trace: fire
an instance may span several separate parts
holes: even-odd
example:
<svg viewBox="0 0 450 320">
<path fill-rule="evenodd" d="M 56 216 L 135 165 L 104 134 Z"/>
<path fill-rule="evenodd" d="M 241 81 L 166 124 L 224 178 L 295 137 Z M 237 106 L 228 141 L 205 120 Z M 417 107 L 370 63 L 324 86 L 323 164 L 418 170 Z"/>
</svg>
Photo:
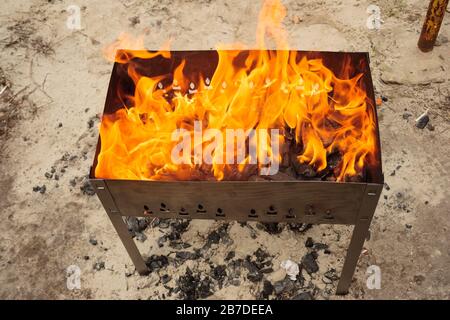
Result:
<svg viewBox="0 0 450 320">
<path fill-rule="evenodd" d="M 132 39 L 124 35 L 106 50 L 106 55 L 112 57 L 116 49 L 126 47 L 115 55 L 115 61 L 127 65 L 128 75 L 134 81 L 135 91 L 131 96 L 119 91 L 123 107 L 114 113 L 104 115 L 100 129 L 101 147 L 95 172 L 97 178 L 145 180 L 246 180 L 273 165 L 284 167 L 288 161 L 294 166 L 307 166 L 318 173 L 331 171 L 335 181 L 345 181 L 364 176 L 366 164 L 376 162 L 375 153 L 377 146 L 373 105 L 367 97 L 361 81 L 362 74 L 350 78 L 352 71 L 349 63 L 344 64 L 343 71 L 337 76 L 323 64 L 322 59 L 298 58 L 297 52 L 287 50 L 287 35 L 281 24 L 287 12 L 278 0 L 266 0 L 260 13 L 256 39 L 258 48 L 265 48 L 265 36 L 273 38 L 279 50 L 218 50 L 218 64 L 211 79 L 196 75 L 199 80 L 194 84 L 186 74 L 187 61 L 183 60 L 176 68 L 173 74 L 150 77 L 142 75 L 134 63 L 133 58 L 150 59 L 159 56 L 171 60 L 171 54 L 167 49 L 154 52 L 143 50 L 143 39 Z M 181 162 L 174 161 L 173 156 L 184 136 L 193 152 L 180 154 Z M 331 166 L 329 159 L 334 154 L 340 154 L 339 164 Z M 230 129 L 244 134 L 244 138 L 228 134 Z M 256 155 L 246 155 L 245 150 L 255 150 Z M 245 135 L 252 130 L 258 130 L 256 136 Z M 210 155 L 210 161 L 203 161 L 205 155 Z M 179 133 L 174 140 L 174 132 Z M 295 157 L 289 157 L 295 151 Z M 162 82 L 171 84 L 163 86 Z"/>
</svg>

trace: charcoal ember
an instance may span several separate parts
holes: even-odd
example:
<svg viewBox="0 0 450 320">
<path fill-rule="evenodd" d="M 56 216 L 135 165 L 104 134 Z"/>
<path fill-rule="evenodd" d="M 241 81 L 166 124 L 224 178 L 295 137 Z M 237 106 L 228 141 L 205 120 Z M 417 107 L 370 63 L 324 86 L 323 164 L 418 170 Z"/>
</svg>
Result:
<svg viewBox="0 0 450 320">
<path fill-rule="evenodd" d="M 287 173 L 280 171 L 279 172 L 273 175 L 270 175 L 264 176 L 262 177 L 266 180 L 273 181 L 292 181 L 297 180 L 296 177 L 293 176 Z"/>
<path fill-rule="evenodd" d="M 289 223 L 288 226 L 291 231 L 302 233 L 312 228 L 312 224 L 300 223 Z"/>
<path fill-rule="evenodd" d="M 152 255 L 147 259 L 146 264 L 151 272 L 162 269 L 163 268 L 167 266 L 168 266 L 169 262 L 167 257 L 162 255 Z"/>
<path fill-rule="evenodd" d="M 293 300 L 313 300 L 313 295 L 309 292 L 303 292 L 299 294 L 298 294 L 291 299 Z"/>
<path fill-rule="evenodd" d="M 222 284 L 223 280 L 227 277 L 226 266 L 224 265 L 219 265 L 215 267 L 214 267 L 212 271 L 211 277 L 216 280 L 221 284 Z"/>
<path fill-rule="evenodd" d="M 297 174 L 298 175 L 307 179 L 309 179 L 313 178 L 317 176 L 317 172 L 309 165 L 305 163 L 300 163 L 297 159 L 294 163 L 293 161 L 293 166 Z"/>
<path fill-rule="evenodd" d="M 177 283 L 179 287 L 175 290 L 180 293 L 180 298 L 187 300 L 194 300 L 207 298 L 208 296 L 212 295 L 211 288 L 211 280 L 207 277 L 201 280 L 199 274 L 193 275 L 191 269 L 187 267 L 185 275 L 179 277 Z"/>
<path fill-rule="evenodd" d="M 248 180 L 249 181 L 267 181 L 263 176 L 257 175 L 253 175 L 249 177 Z"/>
<path fill-rule="evenodd" d="M 274 289 L 274 288 L 271 282 L 267 280 L 264 280 L 263 284 L 263 288 L 261 293 L 261 297 L 264 299 L 268 299 L 271 294 L 273 293 Z"/>
<path fill-rule="evenodd" d="M 282 232 L 284 225 L 279 223 L 273 222 L 269 223 L 259 223 L 258 226 L 260 226 L 262 229 L 263 230 L 270 234 L 279 234 Z"/>
<path fill-rule="evenodd" d="M 309 274 L 316 273 L 319 269 L 319 267 L 316 261 L 317 255 L 315 252 L 312 252 L 307 254 L 302 258 L 301 264 L 303 267 L 308 273 Z"/>
<path fill-rule="evenodd" d="M 332 169 L 336 168 L 341 162 L 342 158 L 340 152 L 335 151 L 337 152 L 333 152 L 327 155 L 327 166 Z"/>
</svg>

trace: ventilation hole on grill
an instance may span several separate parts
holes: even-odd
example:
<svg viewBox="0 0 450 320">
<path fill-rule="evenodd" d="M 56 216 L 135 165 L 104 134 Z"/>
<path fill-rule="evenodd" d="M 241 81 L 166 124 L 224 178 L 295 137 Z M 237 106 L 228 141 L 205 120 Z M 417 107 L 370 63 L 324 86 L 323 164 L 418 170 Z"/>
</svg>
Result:
<svg viewBox="0 0 450 320">
<path fill-rule="evenodd" d="M 277 213 L 277 211 L 276 211 L 274 206 L 272 204 L 269 208 L 269 211 L 267 211 L 268 216 L 269 215 L 276 215 Z"/>
<path fill-rule="evenodd" d="M 250 214 L 248 216 L 251 218 L 255 218 L 259 216 L 256 214 L 256 210 L 255 209 L 251 209 L 250 212 Z"/>
<path fill-rule="evenodd" d="M 206 210 L 204 208 L 202 204 L 198 204 L 197 209 L 197 213 L 206 213 Z"/>
<path fill-rule="evenodd" d="M 296 217 L 296 216 L 294 212 L 294 210 L 295 209 L 292 208 L 288 209 L 288 215 L 287 213 L 286 218 L 291 219 L 297 218 Z"/>
<path fill-rule="evenodd" d="M 182 215 L 188 215 L 188 213 L 184 207 L 183 207 L 179 209 L 181 210 L 180 211 L 179 214 Z"/>
<path fill-rule="evenodd" d="M 225 217 L 225 215 L 222 208 L 218 208 L 216 212 L 216 216 L 219 217 Z"/>
<path fill-rule="evenodd" d="M 144 210 L 143 214 L 145 215 L 149 215 L 153 213 L 147 205 L 144 205 Z"/>
<path fill-rule="evenodd" d="M 269 209 L 269 211 L 275 211 L 275 207 L 274 206 L 270 206 Z"/>
<path fill-rule="evenodd" d="M 169 212 L 169 208 L 166 207 L 168 206 L 164 203 L 161 203 L 160 206 L 160 211 L 165 212 Z"/>
</svg>

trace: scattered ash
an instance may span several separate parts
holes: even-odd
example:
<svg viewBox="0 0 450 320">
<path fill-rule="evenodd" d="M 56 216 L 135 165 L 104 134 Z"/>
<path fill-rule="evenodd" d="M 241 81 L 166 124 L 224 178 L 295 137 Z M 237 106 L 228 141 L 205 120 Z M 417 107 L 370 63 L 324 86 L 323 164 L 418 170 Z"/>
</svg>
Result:
<svg viewBox="0 0 450 320">
<path fill-rule="evenodd" d="M 212 283 L 211 279 L 207 276 L 203 277 L 199 274 L 193 274 L 191 270 L 187 267 L 185 274 L 179 277 L 177 283 L 178 287 L 174 290 L 179 293 L 180 298 L 187 300 L 192 300 L 203 299 L 213 294 L 211 290 Z"/>
</svg>

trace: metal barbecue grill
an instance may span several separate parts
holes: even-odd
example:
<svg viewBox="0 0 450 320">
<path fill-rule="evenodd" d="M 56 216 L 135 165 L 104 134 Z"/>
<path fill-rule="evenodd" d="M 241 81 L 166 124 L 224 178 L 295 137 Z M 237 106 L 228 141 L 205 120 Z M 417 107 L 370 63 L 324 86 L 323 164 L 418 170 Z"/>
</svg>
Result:
<svg viewBox="0 0 450 320">
<path fill-rule="evenodd" d="M 364 174 L 365 182 L 338 182 L 315 180 L 272 181 L 156 181 L 101 179 L 94 176 L 101 143 L 99 139 L 93 165 L 90 174 L 90 181 L 137 270 L 141 275 L 148 274 L 148 269 L 129 232 L 123 218 L 127 216 L 169 218 L 199 219 L 326 224 L 342 224 L 355 226 L 337 289 L 337 294 L 347 293 L 381 193 L 383 184 L 379 143 L 378 124 L 376 124 L 378 143 L 378 165 L 365 170 Z M 216 51 L 173 51 L 171 61 L 158 58 L 137 61 L 144 74 L 151 76 L 171 73 L 181 59 L 187 59 L 193 72 L 200 70 L 209 77 L 213 75 L 218 59 Z M 350 58 L 356 72 L 363 73 L 363 81 L 368 99 L 375 100 L 367 53 L 307 52 L 298 51 L 298 55 L 305 55 L 309 58 L 321 57 L 331 70 L 338 70 L 345 58 Z M 122 106 L 117 94 L 119 87 L 126 87 L 131 92 L 134 86 L 127 74 L 126 64 L 116 63 L 113 69 L 105 105 L 104 114 L 111 114 Z"/>
</svg>

